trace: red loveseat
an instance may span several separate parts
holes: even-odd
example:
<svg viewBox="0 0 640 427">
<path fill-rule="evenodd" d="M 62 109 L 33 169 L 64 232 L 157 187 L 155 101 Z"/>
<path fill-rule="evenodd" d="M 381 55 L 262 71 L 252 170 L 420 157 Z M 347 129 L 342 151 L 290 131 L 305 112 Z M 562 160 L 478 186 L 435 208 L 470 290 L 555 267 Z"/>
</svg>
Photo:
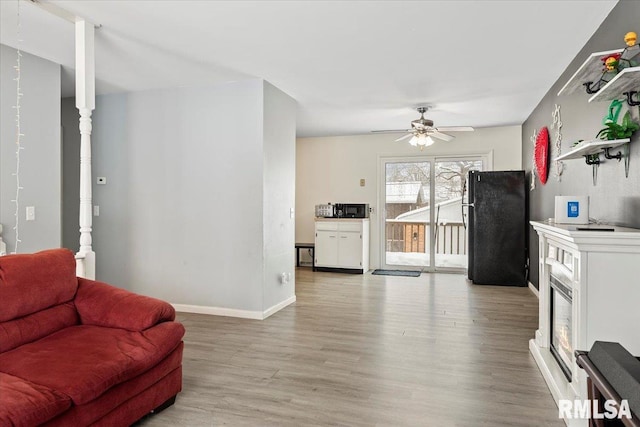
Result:
<svg viewBox="0 0 640 427">
<path fill-rule="evenodd" d="M 64 249 L 55 249 L 27 255 L 11 255 L 0 258 L 0 426 L 128 426 L 155 409 L 161 409 L 173 403 L 182 385 L 182 359 L 184 327 L 175 321 L 175 311 L 168 303 L 142 296 L 102 283 L 75 277 L 74 253 Z"/>
</svg>

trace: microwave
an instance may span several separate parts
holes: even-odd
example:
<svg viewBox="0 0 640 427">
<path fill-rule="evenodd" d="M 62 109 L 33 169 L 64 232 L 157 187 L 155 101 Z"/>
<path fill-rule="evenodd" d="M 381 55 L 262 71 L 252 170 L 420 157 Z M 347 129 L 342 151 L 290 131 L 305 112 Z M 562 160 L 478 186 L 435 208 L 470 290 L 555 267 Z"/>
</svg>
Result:
<svg viewBox="0 0 640 427">
<path fill-rule="evenodd" d="M 335 205 L 328 203 L 329 204 L 324 204 L 316 205 L 315 208 L 315 216 L 319 218 L 331 218 L 335 217 Z"/>
<path fill-rule="evenodd" d="M 358 204 L 336 203 L 335 205 L 335 209 L 334 216 L 340 218 L 369 218 L 369 204 Z"/>
</svg>

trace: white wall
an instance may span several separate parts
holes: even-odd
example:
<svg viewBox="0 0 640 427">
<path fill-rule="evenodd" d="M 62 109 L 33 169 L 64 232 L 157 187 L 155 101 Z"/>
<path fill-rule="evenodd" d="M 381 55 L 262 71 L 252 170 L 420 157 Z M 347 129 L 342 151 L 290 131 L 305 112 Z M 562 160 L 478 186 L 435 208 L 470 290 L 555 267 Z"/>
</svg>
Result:
<svg viewBox="0 0 640 427">
<path fill-rule="evenodd" d="M 20 172 L 21 185 L 19 219 L 20 243 L 17 252 L 26 253 L 60 246 L 61 240 L 61 152 L 60 129 L 60 66 L 44 59 L 22 52 L 21 85 L 23 96 L 21 100 L 21 120 L 22 144 L 25 149 L 21 151 Z M 9 252 L 15 251 L 15 211 L 16 179 L 13 175 L 16 170 L 16 110 L 12 107 L 16 106 L 16 50 L 0 44 L 0 223 L 4 224 L 3 236 Z M 25 221 L 27 206 L 35 206 L 36 221 Z"/>
<path fill-rule="evenodd" d="M 97 279 L 179 304 L 262 313 L 265 309 L 264 289 L 267 273 L 283 269 L 282 260 L 288 257 L 290 271 L 293 267 L 293 220 L 289 219 L 290 236 L 271 242 L 264 241 L 276 234 L 265 226 L 267 220 L 286 224 L 280 204 L 281 199 L 293 206 L 295 134 L 289 135 L 291 126 L 295 127 L 295 111 L 289 107 L 284 95 L 261 80 L 251 80 L 208 87 L 169 89 L 98 96 L 93 119 L 93 174 L 107 178 L 107 185 L 93 185 L 93 202 L 100 207 L 100 217 L 94 217 L 93 241 L 97 259 Z M 73 128 L 65 133 L 65 154 L 78 152 L 79 137 Z M 65 176 L 70 172 L 64 193 L 77 191 L 76 166 L 65 161 Z M 74 121 L 66 115 L 77 116 L 71 107 L 72 100 L 64 100 L 64 123 L 71 126 Z M 76 246 L 78 232 L 71 225 L 65 232 L 65 244 Z M 270 293 L 267 303 L 293 295 L 293 289 Z M 78 203 L 65 206 L 65 217 L 77 218 Z M 273 190 L 270 185 L 279 186 L 281 169 L 284 177 L 291 176 L 290 185 Z M 277 278 L 269 277 L 269 285 L 275 287 Z"/>
<path fill-rule="evenodd" d="M 295 278 L 293 273 L 295 263 L 294 252 L 295 221 L 291 216 L 289 211 L 295 207 L 295 164 L 296 104 L 294 100 L 270 84 L 264 82 L 264 168 L 263 175 L 264 209 L 263 213 L 264 225 L 263 235 L 264 271 L 264 280 L 263 311 L 295 296 Z M 280 281 L 280 273 L 289 273 L 291 277 L 288 283 L 284 284 Z"/>
<path fill-rule="evenodd" d="M 379 245 L 378 202 L 378 182 L 380 157 L 408 157 L 482 154 L 493 153 L 493 170 L 521 169 L 522 153 L 521 126 L 510 126 L 495 128 L 484 128 L 468 133 L 458 132 L 453 142 L 439 142 L 421 151 L 405 142 L 395 142 L 399 135 L 393 134 L 364 135 L 297 139 L 296 149 L 296 242 L 314 242 L 314 208 L 316 204 L 331 202 L 368 203 L 375 208 L 375 212 L 371 217 L 371 238 L 370 242 L 371 268 L 378 268 L 380 261 Z M 366 179 L 366 186 L 360 187 L 360 178 Z"/>
</svg>

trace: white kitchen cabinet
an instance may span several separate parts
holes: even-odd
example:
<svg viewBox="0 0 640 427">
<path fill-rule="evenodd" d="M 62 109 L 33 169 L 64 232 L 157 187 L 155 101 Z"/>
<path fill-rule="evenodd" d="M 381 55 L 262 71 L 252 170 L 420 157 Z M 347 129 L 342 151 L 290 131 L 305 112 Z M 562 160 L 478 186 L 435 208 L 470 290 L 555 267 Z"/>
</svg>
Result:
<svg viewBox="0 0 640 427">
<path fill-rule="evenodd" d="M 323 219 L 317 218 L 315 225 L 315 261 L 316 269 L 324 270 L 362 273 L 368 271 L 369 267 L 369 219 Z"/>
<path fill-rule="evenodd" d="M 315 236 L 315 259 L 316 266 L 334 266 L 338 265 L 338 253 L 337 249 L 338 239 L 338 234 L 337 230 L 333 231 L 327 230 L 317 230 Z"/>
</svg>

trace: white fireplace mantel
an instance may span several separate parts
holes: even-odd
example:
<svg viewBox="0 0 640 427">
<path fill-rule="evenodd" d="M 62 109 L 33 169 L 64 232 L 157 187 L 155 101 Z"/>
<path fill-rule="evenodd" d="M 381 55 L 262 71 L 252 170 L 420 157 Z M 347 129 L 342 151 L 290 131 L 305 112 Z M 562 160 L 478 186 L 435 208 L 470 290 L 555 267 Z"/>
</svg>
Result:
<svg viewBox="0 0 640 427">
<path fill-rule="evenodd" d="M 572 331 L 571 342 L 574 350 L 589 350 L 595 341 L 607 341 L 618 342 L 634 355 L 640 355 L 640 310 L 638 306 L 640 299 L 640 229 L 601 225 L 582 226 L 532 221 L 531 224 L 539 235 L 539 328 L 530 343 L 530 350 L 556 402 L 562 399 L 587 399 L 586 375 L 576 364 L 573 356 L 571 382 L 566 378 L 550 351 L 551 316 L 549 275 L 553 266 L 561 270 L 571 279 L 572 299 Z M 587 420 L 564 420 L 570 426 L 587 426 Z M 613 228 L 613 231 L 578 230 L 583 227 L 594 228 Z"/>
</svg>

